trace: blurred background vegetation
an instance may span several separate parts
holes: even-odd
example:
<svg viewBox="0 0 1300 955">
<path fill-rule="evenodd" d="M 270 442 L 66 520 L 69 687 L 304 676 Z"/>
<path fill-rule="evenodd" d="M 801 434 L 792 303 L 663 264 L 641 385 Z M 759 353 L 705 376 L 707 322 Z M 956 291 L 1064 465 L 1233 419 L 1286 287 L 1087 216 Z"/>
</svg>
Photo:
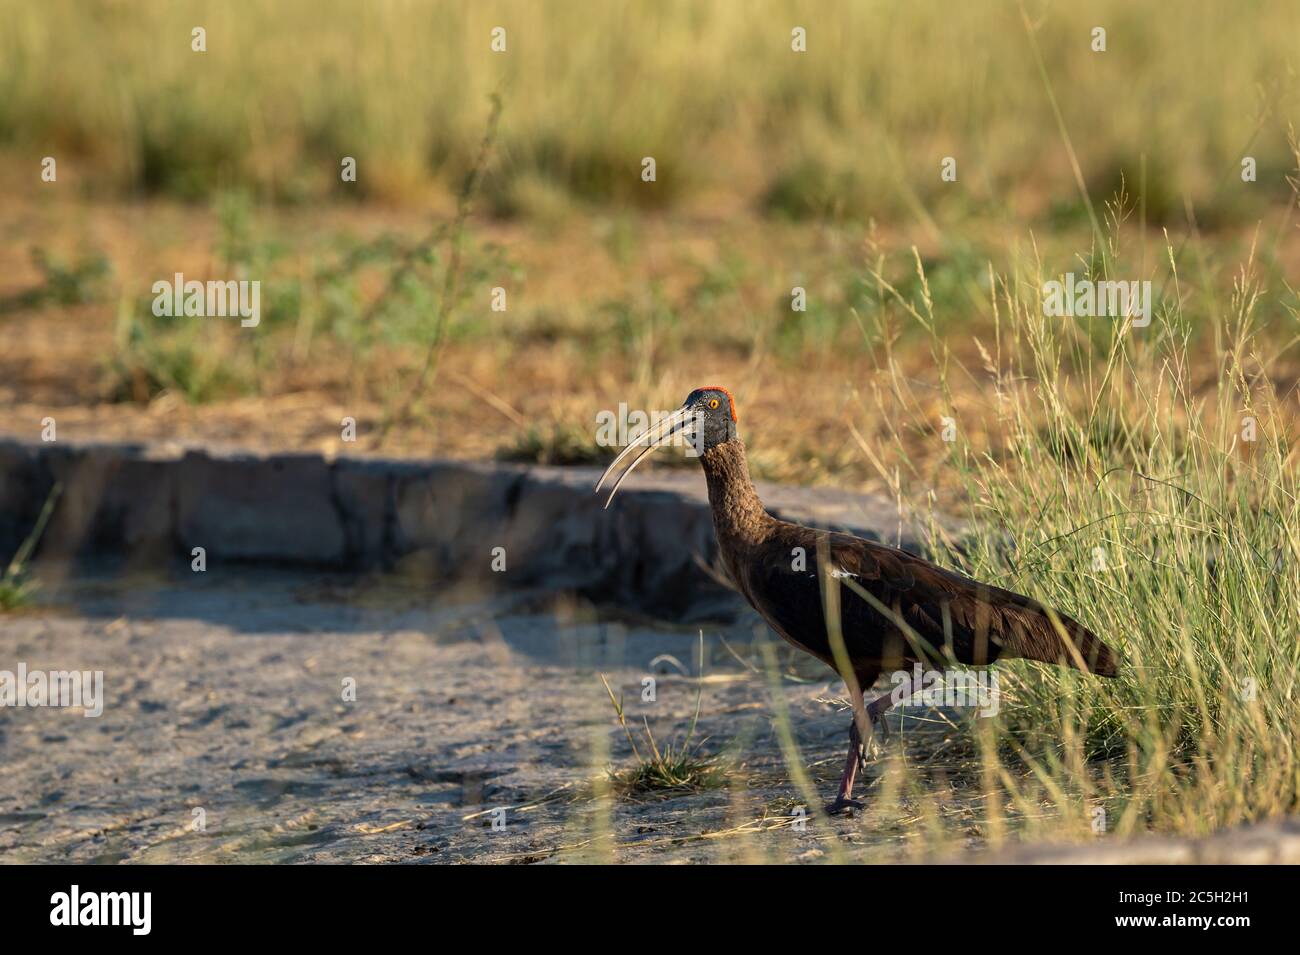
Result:
<svg viewBox="0 0 1300 955">
<path fill-rule="evenodd" d="M 1037 284 L 1064 271 L 1151 280 L 1192 348 L 1212 349 L 1244 261 L 1273 292 L 1253 303 L 1277 384 L 1294 383 L 1296 253 L 1291 132 L 1300 116 L 1294 48 L 1300 9 L 1295 3 L 1043 2 L 599 2 L 267 0 L 221 3 L 180 0 L 0 0 L 0 402 L 23 415 L 59 403 L 74 435 L 174 436 L 339 450 L 337 418 L 356 416 L 363 449 L 578 463 L 600 460 L 590 425 L 598 408 L 671 408 L 699 381 L 727 381 L 764 427 L 750 438 L 756 471 L 771 478 L 892 489 L 843 424 L 884 439 L 883 424 L 860 416 L 880 373 L 932 377 L 953 356 L 979 368 L 997 325 L 998 282 Z M 253 335 L 225 325 L 153 318 L 149 285 L 178 271 L 194 279 L 249 277 L 262 281 L 262 324 Z M 986 383 L 978 375 L 945 377 L 922 394 L 927 415 L 984 408 Z M 1115 322 L 1071 322 L 1064 379 L 1111 348 Z M 912 455 L 936 456 L 932 428 L 908 436 Z M 39 180 L 41 157 L 58 158 L 58 183 Z M 355 157 L 357 181 L 341 181 L 340 161 Z M 791 51 L 793 28 L 806 29 L 807 53 Z M 807 290 L 807 311 L 791 311 L 793 287 Z M 1257 160 L 1257 181 L 1240 179 L 1245 155 Z M 943 157 L 956 159 L 957 182 L 940 178 Z M 206 30 L 206 53 L 191 50 L 191 30 Z M 506 290 L 508 311 L 491 310 L 493 288 Z M 657 160 L 656 182 L 640 178 L 645 156 Z M 505 28 L 505 53 L 490 48 L 495 27 Z M 1094 52 L 1094 28 L 1105 28 L 1106 52 Z"/>
<path fill-rule="evenodd" d="M 1017 3 L 792 2 L 464 2 L 460 0 L 251 0 L 230 4 L 143 0 L 0 0 L 0 147 L 70 156 L 68 168 L 88 195 L 206 199 L 225 187 L 244 186 L 262 200 L 298 202 L 347 197 L 404 203 L 455 192 L 479 145 L 488 93 L 502 92 L 508 106 L 485 196 L 497 215 L 543 215 L 571 202 L 661 209 L 738 203 L 775 216 L 893 220 L 966 214 L 1055 217 L 1079 214 L 1079 198 Z M 1286 194 L 1286 122 L 1296 120 L 1295 38 L 1300 35 L 1300 8 L 1291 2 L 1232 4 L 1195 0 L 1170 9 L 1132 2 L 1030 3 L 1024 8 L 1091 190 L 1107 195 L 1121 179 L 1144 183 L 1149 221 L 1183 221 L 1185 197 L 1203 221 L 1243 221 Z M 1247 150 L 1259 160 L 1259 186 L 1250 190 L 1221 188 Z M 960 189 L 945 189 L 937 173 L 941 156 L 958 158 Z M 339 159 L 355 155 L 361 172 L 355 189 L 339 182 Z M 647 154 L 658 160 L 658 183 L 645 189 L 636 173 Z M 207 30 L 207 53 L 192 53 L 189 38 L 195 25 Z M 806 28 L 808 53 L 791 52 L 791 28 Z M 505 27 L 507 53 L 490 52 L 490 30 Z M 1091 51 L 1091 29 L 1107 29 L 1106 53 Z"/>
</svg>

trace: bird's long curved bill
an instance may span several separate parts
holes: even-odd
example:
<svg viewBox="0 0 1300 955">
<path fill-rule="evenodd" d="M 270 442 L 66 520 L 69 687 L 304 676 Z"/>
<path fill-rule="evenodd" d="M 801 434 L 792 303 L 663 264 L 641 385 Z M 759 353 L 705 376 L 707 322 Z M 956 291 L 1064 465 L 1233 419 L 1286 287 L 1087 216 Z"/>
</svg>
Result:
<svg viewBox="0 0 1300 955">
<path fill-rule="evenodd" d="M 673 435 L 687 427 L 694 419 L 694 412 L 688 408 L 683 407 L 673 414 L 663 419 L 640 436 L 636 441 L 629 444 L 611 463 L 602 475 L 594 489 L 598 492 L 615 469 L 633 452 L 638 452 L 630 464 L 618 478 L 611 489 L 605 505 L 607 509 L 624 480 L 650 452 L 659 447 Z"/>
</svg>

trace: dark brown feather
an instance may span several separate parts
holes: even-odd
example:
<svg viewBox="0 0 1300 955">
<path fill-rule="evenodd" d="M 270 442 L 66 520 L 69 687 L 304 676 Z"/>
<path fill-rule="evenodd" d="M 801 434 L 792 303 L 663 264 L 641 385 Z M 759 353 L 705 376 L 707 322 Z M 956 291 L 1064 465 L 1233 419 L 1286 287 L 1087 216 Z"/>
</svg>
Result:
<svg viewBox="0 0 1300 955">
<path fill-rule="evenodd" d="M 740 591 L 772 627 L 787 640 L 835 668 L 824 610 L 824 587 L 837 587 L 841 630 L 849 659 L 860 677 L 906 667 L 912 663 L 985 665 L 998 659 L 1022 658 L 1068 666 L 1105 676 L 1116 676 L 1120 658 L 1099 638 L 1070 617 L 1021 594 L 973 580 L 900 550 L 845 534 L 820 531 L 772 518 L 763 508 L 749 478 L 743 443 L 736 437 L 701 454 L 722 558 Z"/>
</svg>

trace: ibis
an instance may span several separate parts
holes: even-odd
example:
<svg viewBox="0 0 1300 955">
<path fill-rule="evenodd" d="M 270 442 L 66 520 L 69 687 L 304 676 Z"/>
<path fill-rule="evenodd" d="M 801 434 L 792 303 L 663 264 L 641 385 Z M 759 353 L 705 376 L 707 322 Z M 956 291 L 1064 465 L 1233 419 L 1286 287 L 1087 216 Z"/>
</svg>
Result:
<svg viewBox="0 0 1300 955">
<path fill-rule="evenodd" d="M 835 800 L 825 808 L 832 814 L 862 807 L 853 797 L 854 784 L 874 729 L 886 730 L 881 718 L 896 699 L 907 699 L 907 682 L 915 680 L 916 667 L 983 666 L 1014 657 L 1073 668 L 1104 677 L 1117 676 L 1121 657 L 1078 621 L 1027 596 L 975 580 L 904 551 L 848 534 L 814 529 L 778 519 L 766 511 L 750 478 L 744 445 L 738 433 L 735 402 L 728 389 L 712 385 L 692 391 L 681 408 L 646 431 L 615 458 L 596 486 L 597 492 L 630 455 L 632 460 L 610 489 L 607 508 L 631 471 L 650 453 L 676 436 L 691 443 L 703 468 L 721 560 L 736 588 L 779 636 L 830 666 L 846 683 L 852 708 L 848 753 Z M 865 695 L 882 673 L 899 673 L 901 693 L 886 693 L 865 704 Z"/>
</svg>

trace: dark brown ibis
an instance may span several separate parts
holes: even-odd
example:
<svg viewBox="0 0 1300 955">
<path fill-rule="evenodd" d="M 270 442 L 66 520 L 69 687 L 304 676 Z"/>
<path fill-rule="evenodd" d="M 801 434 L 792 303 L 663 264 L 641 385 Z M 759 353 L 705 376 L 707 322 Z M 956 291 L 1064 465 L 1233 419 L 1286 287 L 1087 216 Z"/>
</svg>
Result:
<svg viewBox="0 0 1300 955">
<path fill-rule="evenodd" d="M 718 544 L 724 565 L 738 589 L 779 636 L 829 665 L 847 684 L 854 714 L 849 731 L 849 750 L 832 813 L 862 805 L 852 800 L 853 784 L 873 729 L 893 703 L 889 693 L 864 706 L 864 694 L 883 672 L 910 671 L 914 664 L 983 666 L 1001 659 L 1021 658 L 1064 666 L 1107 677 L 1117 675 L 1120 656 L 1077 621 L 1026 596 L 977 581 L 898 549 L 847 534 L 817 530 L 773 518 L 764 508 L 750 479 L 744 445 L 738 434 L 734 400 L 727 389 L 715 386 L 694 390 L 677 412 L 656 424 L 617 456 L 596 485 L 598 492 L 615 469 L 634 451 L 638 452 L 611 490 L 606 508 L 626 477 L 646 455 L 679 433 L 695 449 L 703 466 Z"/>
</svg>

